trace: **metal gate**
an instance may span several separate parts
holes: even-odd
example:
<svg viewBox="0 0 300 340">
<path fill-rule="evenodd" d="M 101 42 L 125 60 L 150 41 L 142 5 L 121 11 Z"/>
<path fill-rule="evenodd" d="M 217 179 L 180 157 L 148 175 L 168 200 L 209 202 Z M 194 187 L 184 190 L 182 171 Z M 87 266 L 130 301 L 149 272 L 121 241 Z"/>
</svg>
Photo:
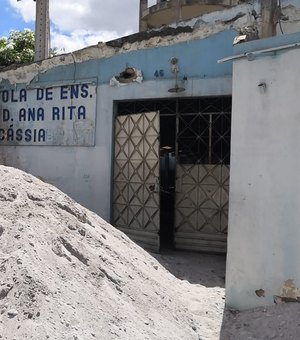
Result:
<svg viewBox="0 0 300 340">
<path fill-rule="evenodd" d="M 178 154 L 176 170 L 176 192 L 175 215 L 175 247 L 181 249 L 187 249 L 214 252 L 226 252 L 229 193 L 229 175 L 231 114 L 220 98 L 213 98 L 202 103 L 201 112 L 183 112 L 179 114 L 178 145 Z"/>
<path fill-rule="evenodd" d="M 147 136 L 141 136 L 141 129 L 137 127 L 141 112 L 158 111 L 165 121 L 161 126 L 160 137 L 162 150 L 165 144 L 173 146 L 176 159 L 175 200 L 174 210 L 175 220 L 173 227 L 173 239 L 175 248 L 205 251 L 210 252 L 226 252 L 228 216 L 229 185 L 231 120 L 231 97 L 184 98 L 123 102 L 118 104 L 118 112 L 125 115 L 117 118 L 116 127 L 116 153 L 114 185 L 114 216 L 115 224 L 139 242 L 156 249 L 159 248 L 159 195 L 158 191 L 149 191 L 149 187 L 158 182 L 159 172 L 159 145 L 158 141 L 159 127 L 159 118 L 156 113 L 153 123 L 151 118 L 147 119 L 146 125 L 150 122 L 156 132 L 156 137 L 154 157 L 150 158 L 145 154 L 133 158 L 130 152 L 138 147 L 126 145 L 131 143 L 137 145 L 137 141 L 145 139 L 146 145 L 152 145 Z M 152 168 L 151 181 L 137 173 L 139 164 L 143 164 L 141 168 Z M 138 192 L 141 187 L 155 204 L 146 205 Z M 176 126 L 176 133 L 165 138 L 166 134 L 170 134 L 170 126 Z M 136 163 L 132 170 L 128 169 L 128 158 L 130 164 Z M 137 132 L 139 139 L 133 142 L 132 138 Z M 144 215 L 155 216 L 145 220 Z M 169 120 L 177 124 L 165 124 Z M 139 180 L 133 179 L 133 172 Z M 171 136 L 174 141 L 170 144 Z M 137 198 L 133 198 L 136 192 Z M 151 207 L 151 213 L 147 212 Z"/>
<path fill-rule="evenodd" d="M 122 231 L 139 244 L 148 249 L 155 251 L 159 251 L 160 242 L 159 238 L 160 218 L 159 175 L 159 112 L 146 112 L 148 113 L 122 115 L 117 117 L 115 121 L 115 146 L 114 169 L 113 196 L 113 224 Z"/>
</svg>

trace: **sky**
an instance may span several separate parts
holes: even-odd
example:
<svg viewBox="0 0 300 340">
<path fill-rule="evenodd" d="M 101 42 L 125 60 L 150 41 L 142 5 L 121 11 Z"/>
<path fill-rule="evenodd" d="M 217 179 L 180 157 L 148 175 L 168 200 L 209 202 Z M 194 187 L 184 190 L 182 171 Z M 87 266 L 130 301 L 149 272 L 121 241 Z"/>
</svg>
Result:
<svg viewBox="0 0 300 340">
<path fill-rule="evenodd" d="M 107 41 L 134 33 L 138 31 L 139 11 L 139 0 L 49 0 L 50 4 L 51 36 L 51 48 L 55 47 L 61 52 L 70 52 L 91 45 L 96 44 L 100 41 Z M 26 28 L 34 30 L 35 12 L 35 2 L 32 0 L 0 0 L 0 37 L 7 37 L 11 30 L 22 30 Z M 154 0 L 149 0 L 148 5 L 150 6 L 157 2 Z"/>
</svg>

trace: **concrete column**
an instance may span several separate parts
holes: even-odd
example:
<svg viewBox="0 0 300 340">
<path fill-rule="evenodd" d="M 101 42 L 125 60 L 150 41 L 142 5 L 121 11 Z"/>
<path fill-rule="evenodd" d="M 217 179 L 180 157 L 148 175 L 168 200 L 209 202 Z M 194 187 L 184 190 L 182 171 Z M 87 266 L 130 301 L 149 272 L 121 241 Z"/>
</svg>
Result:
<svg viewBox="0 0 300 340">
<path fill-rule="evenodd" d="M 140 0 L 140 4 L 139 19 L 139 30 L 140 32 L 145 31 L 148 29 L 147 22 L 146 22 L 142 20 L 143 14 L 143 13 L 148 7 L 148 0 Z"/>
<path fill-rule="evenodd" d="M 261 38 L 265 38 L 275 36 L 276 34 L 276 28 L 275 15 L 277 7 L 277 0 L 261 0 L 261 7 L 262 27 Z"/>
<path fill-rule="evenodd" d="M 36 0 L 36 12 L 35 35 L 35 53 L 34 60 L 37 61 L 43 60 L 49 57 L 49 45 L 50 35 L 49 12 L 49 0 Z"/>
<path fill-rule="evenodd" d="M 182 20 L 182 0 L 173 0 L 172 4 L 173 10 L 172 8 L 173 14 L 172 22 L 178 23 L 178 22 Z"/>
</svg>

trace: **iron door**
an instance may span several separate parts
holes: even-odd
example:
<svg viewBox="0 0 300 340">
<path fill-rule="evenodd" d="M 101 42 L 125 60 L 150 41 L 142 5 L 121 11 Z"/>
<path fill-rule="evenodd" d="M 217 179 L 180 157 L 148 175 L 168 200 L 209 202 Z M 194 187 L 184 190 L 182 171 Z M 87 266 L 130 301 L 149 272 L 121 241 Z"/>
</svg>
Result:
<svg viewBox="0 0 300 340">
<path fill-rule="evenodd" d="M 222 253 L 226 253 L 227 239 L 229 195 L 230 153 L 231 118 L 230 108 L 231 104 L 228 100 L 220 98 L 202 100 L 203 104 L 199 112 L 179 113 L 178 154 L 178 161 L 176 167 L 175 231 L 175 247 L 179 249 L 186 249 Z"/>
<path fill-rule="evenodd" d="M 133 114 L 118 116 L 115 121 L 115 149 L 114 166 L 113 189 L 113 225 L 122 231 L 137 243 L 146 248 L 158 252 L 160 245 L 159 233 L 160 227 L 160 209 L 159 184 L 159 112 L 147 112 L 149 113 Z"/>
<path fill-rule="evenodd" d="M 177 165 L 176 186 L 176 213 L 175 217 L 176 223 L 175 243 L 177 249 L 187 249 L 208 252 L 225 253 L 227 244 L 228 205 L 229 203 L 229 165 L 214 165 L 210 164 L 202 165 L 191 165 Z"/>
</svg>

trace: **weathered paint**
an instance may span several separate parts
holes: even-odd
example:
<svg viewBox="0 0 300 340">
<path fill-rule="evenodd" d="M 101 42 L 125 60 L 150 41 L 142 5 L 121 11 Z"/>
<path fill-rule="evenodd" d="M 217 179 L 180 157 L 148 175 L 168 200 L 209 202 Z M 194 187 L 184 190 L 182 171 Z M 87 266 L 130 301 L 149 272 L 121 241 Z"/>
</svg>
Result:
<svg viewBox="0 0 300 340">
<path fill-rule="evenodd" d="M 96 85 L 87 81 L 80 84 L 76 83 L 53 86 L 43 86 L 29 87 L 25 86 L 19 89 L 8 87 L 4 90 L 0 90 L 0 145 L 39 145 L 43 146 L 47 145 L 58 146 L 66 145 L 71 146 L 93 146 L 95 138 L 96 98 Z"/>
<path fill-rule="evenodd" d="M 298 297 L 300 284 L 299 249 L 300 231 L 299 227 L 300 213 L 299 183 L 300 160 L 298 156 L 300 129 L 299 95 L 300 91 L 300 71 L 299 66 L 300 48 L 293 48 L 271 53 L 258 54 L 252 62 L 244 58 L 234 61 L 233 76 L 232 146 L 231 155 L 230 195 L 229 218 L 228 249 L 226 280 L 226 304 L 234 308 L 243 309 L 273 304 L 277 297 Z M 289 44 L 300 42 L 300 33 L 251 42 L 238 46 L 234 52 L 238 53 Z"/>
<path fill-rule="evenodd" d="M 227 7 L 231 7 L 238 4 L 239 0 L 217 0 L 213 1 L 207 0 L 195 0 L 183 1 L 177 2 L 177 0 L 161 1 L 157 1 L 157 3 L 149 7 L 147 5 L 147 1 L 141 0 L 140 3 L 140 30 L 146 30 L 151 27 L 159 27 L 163 25 L 163 24 L 167 25 L 173 22 L 178 22 L 181 20 L 187 20 L 188 18 L 192 18 L 196 15 L 199 16 L 206 13 L 222 10 Z"/>
<path fill-rule="evenodd" d="M 300 289 L 296 287 L 294 280 L 290 279 L 289 279 L 285 281 L 280 289 L 279 295 L 283 300 L 287 298 L 295 301 L 299 300 L 300 296 Z"/>
<path fill-rule="evenodd" d="M 149 50 L 161 47 L 166 47 L 175 46 L 179 43 L 186 43 L 195 40 L 199 41 L 206 38 L 210 38 L 219 33 L 228 30 L 232 30 L 232 32 L 238 32 L 241 27 L 255 23 L 251 12 L 253 8 L 259 10 L 259 5 L 243 4 L 223 11 L 211 13 L 187 22 L 183 22 L 174 27 L 172 26 L 153 31 L 136 34 L 116 40 L 112 42 L 104 43 L 99 42 L 98 45 L 88 47 L 78 51 L 64 55 L 59 56 L 36 63 L 19 67 L 17 69 L 9 68 L 0 73 L 0 79 L 8 79 L 12 84 L 36 82 L 41 80 L 43 73 L 47 72 L 49 80 L 49 71 L 60 66 L 73 65 L 73 68 L 63 68 L 60 70 L 62 79 L 71 79 L 80 77 L 77 68 L 80 63 L 89 61 L 93 64 L 95 60 L 114 57 L 118 55 L 125 54 L 141 50 Z M 85 62 L 87 74 L 82 77 L 89 78 L 90 70 L 94 67 L 89 67 Z M 243 12 L 243 16 L 237 15 Z M 217 45 L 214 49 L 218 50 Z"/>
<path fill-rule="evenodd" d="M 58 86 L 80 82 L 94 78 L 97 84 L 96 105 L 95 146 L 62 146 L 58 147 L 42 146 L 2 146 L 0 150 L 0 161 L 4 164 L 11 165 L 28 171 L 59 187 L 74 198 L 106 219 L 110 218 L 111 171 L 114 109 L 116 100 L 124 100 L 184 97 L 188 97 L 231 95 L 231 80 L 232 68 L 231 63 L 218 65 L 217 60 L 232 53 L 232 41 L 238 30 L 245 25 L 259 24 L 259 17 L 256 21 L 251 13 L 254 8 L 259 13 L 259 3 L 243 4 L 221 12 L 211 13 L 185 23 L 181 23 L 176 27 L 170 27 L 122 38 L 113 42 L 103 43 L 37 63 L 14 68 L 9 68 L 0 72 L 0 90 L 13 87 L 14 89 Z M 144 77 L 143 84 L 131 84 L 119 88 L 109 86 L 109 80 L 124 70 L 126 66 L 135 67 L 142 70 Z M 179 82 L 186 90 L 178 95 L 167 91 L 175 85 L 174 75 L 170 69 L 170 60 L 173 56 L 179 58 Z"/>
<path fill-rule="evenodd" d="M 88 60 L 93 65 L 94 61 L 98 59 L 110 58 L 114 56 L 136 51 L 175 45 L 181 42 L 185 43 L 206 38 L 210 38 L 218 33 L 231 29 L 233 31 L 238 32 L 242 27 L 252 25 L 260 32 L 261 28 L 260 9 L 260 1 L 257 0 L 250 4 L 241 4 L 225 10 L 210 13 L 194 19 L 147 32 L 140 33 L 118 39 L 112 42 L 105 43 L 99 42 L 98 45 L 88 47 L 75 52 L 59 56 L 36 63 L 15 68 L 11 67 L 5 70 L 0 73 L 0 81 L 7 79 L 13 84 L 17 84 L 21 82 L 28 84 L 33 81 L 34 82 L 40 81 L 41 76 L 46 72 L 48 74 L 47 79 L 49 79 L 49 71 L 54 68 L 61 67 L 61 78 L 66 80 L 81 77 L 77 73 L 77 65 L 84 62 L 86 74 L 85 78 L 94 76 L 94 74 L 88 77 L 93 66 L 89 65 Z M 290 33 L 300 30 L 300 5 L 298 0 L 282 0 L 282 13 L 290 19 L 281 23 L 284 33 Z M 62 67 L 73 64 L 73 69 Z M 277 24 L 277 34 L 281 34 L 279 26 Z M 257 12 L 257 17 L 252 14 Z"/>
<path fill-rule="evenodd" d="M 232 64 L 217 64 L 217 60 L 223 56 L 223 53 L 231 53 L 232 49 L 232 42 L 236 34 L 236 30 L 227 30 L 205 39 L 182 42 L 174 45 L 158 48 L 134 51 L 115 55 L 110 58 L 96 58 L 93 60 L 65 65 L 60 65 L 40 74 L 32 79 L 30 84 L 53 83 L 60 81 L 72 81 L 80 79 L 97 77 L 99 84 L 108 84 L 113 75 L 117 75 L 128 66 L 134 67 L 142 70 L 144 79 L 147 81 L 157 79 L 155 75 L 156 70 L 163 70 L 164 74 L 163 79 L 175 78 L 170 67 L 170 59 L 175 56 L 179 59 L 180 74 L 183 78 L 184 74 L 189 78 L 207 78 L 223 76 L 231 76 L 232 72 Z M 23 83 L 27 81 L 27 77 L 25 73 L 20 75 L 18 81 Z M 5 72 L 0 76 L 5 77 Z M 31 69 L 31 65 L 26 67 Z"/>
<path fill-rule="evenodd" d="M 231 95 L 231 65 L 227 63 L 226 67 L 218 67 L 217 60 L 222 54 L 225 48 L 228 54 L 232 53 L 232 41 L 235 31 L 230 29 L 206 39 L 177 44 L 167 47 L 148 49 L 115 56 L 108 58 L 89 60 L 76 65 L 72 64 L 51 68 L 37 77 L 30 83 L 28 87 L 38 87 L 41 83 L 44 87 L 48 87 L 70 83 L 75 74 L 75 81 L 80 82 L 81 78 L 96 78 L 98 82 L 96 98 L 97 105 L 96 110 L 95 147 L 62 147 L 38 146 L 34 147 L 20 146 L 16 147 L 8 146 L 1 146 L 0 153 L 2 163 L 18 167 L 43 178 L 47 181 L 54 184 L 86 206 L 99 214 L 106 219 L 110 219 L 111 172 L 114 107 L 114 102 L 120 100 L 151 98 L 172 98 L 178 95 L 184 97 L 218 95 Z M 133 83 L 119 88 L 109 86 L 109 80 L 125 68 L 126 64 L 141 69 L 144 75 L 144 80 L 141 84 Z M 187 90 L 180 94 L 173 94 L 167 91 L 175 85 L 174 75 L 171 76 L 170 67 L 170 59 L 174 56 L 178 57 L 180 70 L 179 75 L 181 84 L 183 75 L 188 76 L 183 85 Z M 155 77 L 154 72 L 163 68 L 167 74 L 163 77 Z M 26 77 L 25 73 L 17 87 L 27 86 L 22 81 Z M 3 82 L 3 86 L 7 87 L 8 82 Z"/>
</svg>

